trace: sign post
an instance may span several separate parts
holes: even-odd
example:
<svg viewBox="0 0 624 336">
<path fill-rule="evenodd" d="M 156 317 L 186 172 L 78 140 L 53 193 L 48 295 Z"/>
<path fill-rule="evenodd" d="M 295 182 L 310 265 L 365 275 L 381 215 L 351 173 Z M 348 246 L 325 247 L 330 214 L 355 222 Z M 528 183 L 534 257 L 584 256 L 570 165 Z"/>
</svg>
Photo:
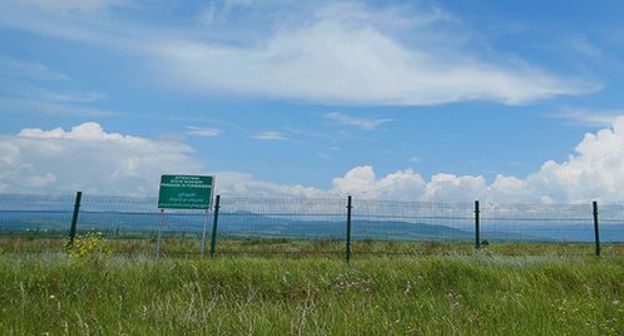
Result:
<svg viewBox="0 0 624 336">
<path fill-rule="evenodd" d="M 202 238 L 202 257 L 204 252 L 208 217 L 208 212 L 212 204 L 212 197 L 215 180 L 213 176 L 195 175 L 162 175 L 160 183 L 158 203 L 158 207 L 161 211 L 161 217 L 157 247 L 157 261 L 160 256 L 161 234 L 165 209 L 187 209 L 206 210 L 206 215 Z"/>
<path fill-rule="evenodd" d="M 161 244 L 162 230 L 164 222 L 164 209 L 160 209 L 159 222 L 159 226 L 157 243 L 156 252 L 156 258 L 157 262 L 159 261 L 160 257 Z"/>
<path fill-rule="evenodd" d="M 209 218 L 209 213 L 207 209 L 206 211 L 204 223 L 202 235 L 201 248 L 201 258 L 203 259 L 205 255 L 207 234 L 207 230 Z"/>
</svg>

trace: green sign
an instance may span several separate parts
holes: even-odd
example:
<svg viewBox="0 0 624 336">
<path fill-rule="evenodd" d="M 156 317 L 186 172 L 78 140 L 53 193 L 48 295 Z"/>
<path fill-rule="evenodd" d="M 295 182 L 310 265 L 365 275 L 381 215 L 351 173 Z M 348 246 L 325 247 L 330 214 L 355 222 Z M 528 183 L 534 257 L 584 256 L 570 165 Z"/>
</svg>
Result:
<svg viewBox="0 0 624 336">
<path fill-rule="evenodd" d="M 158 203 L 158 208 L 163 209 L 208 209 L 211 207 L 212 193 L 214 182 L 214 177 L 210 176 L 186 175 L 162 175 L 160 185 Z"/>
</svg>

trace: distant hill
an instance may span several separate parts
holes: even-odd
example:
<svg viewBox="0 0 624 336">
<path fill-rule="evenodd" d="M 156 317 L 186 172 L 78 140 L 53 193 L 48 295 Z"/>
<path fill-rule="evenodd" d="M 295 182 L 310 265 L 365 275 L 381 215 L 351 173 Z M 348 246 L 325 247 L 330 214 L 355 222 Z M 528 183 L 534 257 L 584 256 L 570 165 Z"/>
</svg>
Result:
<svg viewBox="0 0 624 336">
<path fill-rule="evenodd" d="M 236 237 L 265 237 L 310 239 L 314 238 L 327 239 L 344 239 L 346 232 L 346 221 L 336 216 L 268 216 L 245 212 L 222 212 L 219 221 L 219 234 L 223 236 Z M 474 240 L 474 233 L 471 226 L 459 227 L 453 225 L 421 223 L 396 220 L 391 221 L 354 219 L 352 226 L 352 239 L 413 240 Z M 590 242 L 594 239 L 593 226 L 589 224 L 571 224 L 567 225 L 547 223 L 540 225 L 534 222 L 529 225 L 509 224 L 499 224 L 495 226 L 484 223 L 481 230 L 481 239 L 504 241 L 567 241 Z M 160 218 L 158 213 L 81 212 L 79 219 L 78 230 L 92 230 L 125 234 L 153 234 L 157 232 Z M 71 212 L 33 212 L 5 211 L 0 213 L 0 232 L 68 232 L 71 219 Z M 204 228 L 205 215 L 199 213 L 167 214 L 164 229 L 165 234 L 200 234 Z M 606 242 L 624 242 L 624 223 L 614 225 L 604 225 L 600 227 L 601 241 Z"/>
</svg>

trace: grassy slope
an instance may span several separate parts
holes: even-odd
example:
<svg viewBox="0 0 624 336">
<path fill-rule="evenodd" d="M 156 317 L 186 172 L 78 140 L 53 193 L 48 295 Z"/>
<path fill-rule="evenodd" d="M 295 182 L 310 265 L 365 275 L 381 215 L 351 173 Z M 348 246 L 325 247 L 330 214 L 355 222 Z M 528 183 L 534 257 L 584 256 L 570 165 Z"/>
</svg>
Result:
<svg viewBox="0 0 624 336">
<path fill-rule="evenodd" d="M 340 260 L 312 257 L 298 260 L 275 258 L 219 258 L 213 261 L 165 259 L 159 264 L 149 259 L 118 258 L 101 261 L 70 260 L 58 254 L 30 256 L 0 254 L 0 334 L 41 334 L 48 331 L 54 334 L 198 334 L 215 335 L 262 334 L 269 335 L 292 334 L 490 334 L 561 335 L 565 334 L 614 335 L 624 330 L 624 259 L 617 257 L 610 258 L 458 256 L 442 256 L 356 259 L 350 267 Z"/>
</svg>

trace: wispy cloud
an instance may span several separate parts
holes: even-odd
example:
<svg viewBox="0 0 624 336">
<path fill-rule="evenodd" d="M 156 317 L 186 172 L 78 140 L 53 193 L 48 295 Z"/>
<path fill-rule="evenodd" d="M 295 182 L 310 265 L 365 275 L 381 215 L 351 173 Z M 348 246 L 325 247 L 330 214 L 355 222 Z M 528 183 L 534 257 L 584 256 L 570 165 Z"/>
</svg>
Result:
<svg viewBox="0 0 624 336">
<path fill-rule="evenodd" d="M 38 62 L 31 62 L 19 60 L 3 55 L 0 55 L 0 78 L 25 78 L 44 81 L 63 81 L 71 79 L 66 74 L 52 69 Z"/>
<path fill-rule="evenodd" d="M 343 125 L 352 126 L 360 128 L 364 130 L 373 130 L 384 124 L 394 121 L 395 120 L 390 118 L 372 119 L 356 117 L 349 116 L 341 113 L 335 112 L 325 114 L 325 117 L 339 124 Z"/>
<path fill-rule="evenodd" d="M 106 94 L 75 89 L 75 83 L 68 75 L 37 62 L 23 61 L 0 55 L 0 82 L 2 86 L 0 97 L 0 110 L 6 110 L 10 113 L 19 113 L 24 112 L 31 113 L 36 112 L 61 115 L 100 116 L 118 114 L 117 112 L 103 110 L 82 105 L 96 102 L 105 98 Z"/>
<path fill-rule="evenodd" d="M 70 104 L 57 103 L 44 101 L 16 99 L 0 97 L 0 111 L 7 113 L 41 113 L 53 115 L 89 116 L 91 117 L 100 116 L 110 116 L 121 115 L 121 112 Z"/>
<path fill-rule="evenodd" d="M 573 50 L 586 56 L 592 58 L 596 59 L 602 57 L 603 53 L 600 47 L 592 43 L 588 38 L 584 37 L 579 37 L 574 39 L 569 43 L 569 47 Z"/>
<path fill-rule="evenodd" d="M 94 92 L 64 92 L 60 93 L 54 92 L 47 92 L 42 95 L 45 99 L 56 102 L 84 103 L 92 103 L 100 100 L 106 98 L 105 94 Z"/>
<path fill-rule="evenodd" d="M 276 131 L 263 131 L 251 136 L 252 139 L 261 140 L 277 140 L 281 141 L 290 139 L 284 134 L 284 133 Z"/>
<path fill-rule="evenodd" d="M 33 10 L 22 3 L 9 2 L 0 8 L 0 25 L 119 49 L 137 56 L 158 71 L 164 85 L 171 85 L 194 92 L 223 93 L 335 104 L 378 105 L 433 105 L 463 101 L 484 100 L 514 105 L 561 95 L 579 95 L 601 89 L 601 84 L 581 78 L 576 80 L 562 77 L 515 57 L 483 57 L 497 53 L 469 36 L 461 22 L 448 19 L 449 15 L 443 9 L 427 10 L 417 7 L 369 6 L 363 3 L 345 2 L 330 5 L 313 2 L 303 2 L 273 14 L 261 4 L 246 5 L 235 11 L 238 17 L 224 17 L 211 23 L 210 33 L 189 28 L 152 28 L 139 21 L 129 22 L 112 10 L 100 15 L 102 5 L 98 2 L 84 10 L 52 11 L 45 9 Z M 246 31 L 255 31 L 254 40 L 250 40 Z M 249 19 L 240 27 L 241 17 Z M 298 19 L 284 21 L 284 16 Z M 512 61 L 491 61 L 503 59 Z"/>
<path fill-rule="evenodd" d="M 284 131 L 290 135 L 295 136 L 299 136 L 319 138 L 330 140 L 336 140 L 336 136 L 331 134 L 321 132 L 298 128 L 299 127 L 286 126 L 288 127 L 284 127 Z"/>
<path fill-rule="evenodd" d="M 53 13 L 92 13 L 104 11 L 115 7 L 131 5 L 136 0 L 65 0 L 61 1 L 51 0 L 20 0 L 18 3 L 31 6 L 41 10 Z"/>
<path fill-rule="evenodd" d="M 187 126 L 188 131 L 186 132 L 189 134 L 194 136 L 203 137 L 217 137 L 221 135 L 222 134 L 222 130 L 215 128 L 205 128 L 193 126 Z"/>
<path fill-rule="evenodd" d="M 423 160 L 420 157 L 416 156 L 412 156 L 411 158 L 410 156 L 409 162 L 414 163 L 419 163 Z"/>
<path fill-rule="evenodd" d="M 551 113 L 550 116 L 566 120 L 573 123 L 588 126 L 592 126 L 603 127 L 611 125 L 617 117 L 624 115 L 624 109 L 620 110 L 594 110 L 581 107 L 575 108 L 563 108 L 556 112 Z"/>
</svg>

